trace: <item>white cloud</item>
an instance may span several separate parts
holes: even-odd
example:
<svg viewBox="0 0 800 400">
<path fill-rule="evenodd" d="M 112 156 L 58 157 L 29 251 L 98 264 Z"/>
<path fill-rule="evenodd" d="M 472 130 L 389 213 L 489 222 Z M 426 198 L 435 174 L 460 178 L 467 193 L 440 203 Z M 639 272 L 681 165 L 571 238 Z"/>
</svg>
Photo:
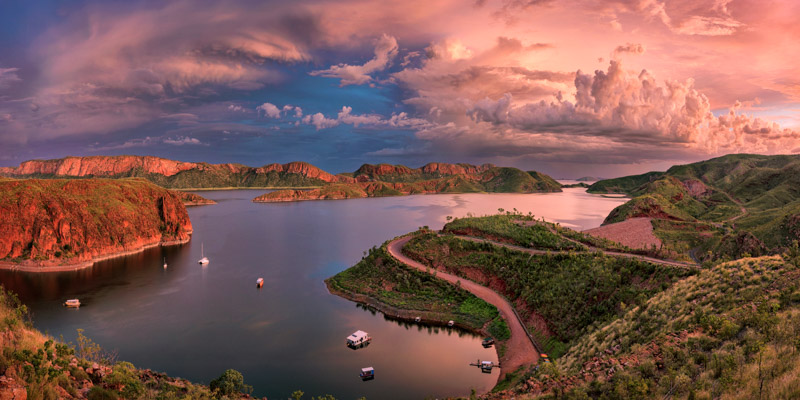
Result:
<svg viewBox="0 0 800 400">
<path fill-rule="evenodd" d="M 396 39 L 390 35 L 383 34 L 377 41 L 374 52 L 375 56 L 374 58 L 362 65 L 356 65 L 340 64 L 332 66 L 329 69 L 313 71 L 310 74 L 314 76 L 320 76 L 340 79 L 340 86 L 353 85 L 361 85 L 369 82 L 373 79 L 369 74 L 383 70 L 389 66 L 392 60 L 398 54 L 398 45 Z"/>
<path fill-rule="evenodd" d="M 280 118 L 281 114 L 281 110 L 279 109 L 273 104 L 267 102 L 255 108 L 258 111 L 263 111 L 266 116 L 273 118 Z"/>
<path fill-rule="evenodd" d="M 317 130 L 333 127 L 339 124 L 338 120 L 326 118 L 323 114 L 318 112 L 312 115 L 306 115 L 302 120 L 303 123 L 313 125 L 315 126 Z"/>
<path fill-rule="evenodd" d="M 204 145 L 201 141 L 196 138 L 185 136 L 180 136 L 173 139 L 171 138 L 167 138 L 163 140 L 163 143 L 173 145 L 179 146 L 186 145 Z"/>
</svg>

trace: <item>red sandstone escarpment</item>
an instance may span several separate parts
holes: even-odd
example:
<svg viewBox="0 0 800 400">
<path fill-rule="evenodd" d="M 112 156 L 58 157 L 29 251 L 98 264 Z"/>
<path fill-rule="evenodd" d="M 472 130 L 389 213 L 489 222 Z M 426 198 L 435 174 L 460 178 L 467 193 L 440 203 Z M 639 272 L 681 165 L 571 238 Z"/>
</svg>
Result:
<svg viewBox="0 0 800 400">
<path fill-rule="evenodd" d="M 0 181 L 0 258 L 7 267 L 11 262 L 31 266 L 51 266 L 80 264 L 117 255 L 136 252 L 151 246 L 188 242 L 193 228 L 179 194 L 139 179 L 114 180 L 100 179 L 40 180 L 39 179 Z"/>
<path fill-rule="evenodd" d="M 285 174 L 295 174 L 329 183 L 354 183 L 355 179 L 350 177 L 333 175 L 305 162 L 292 162 L 285 164 L 271 164 L 256 168 L 250 167 L 240 164 L 216 164 L 183 162 L 149 156 L 92 156 L 88 157 L 69 157 L 53 160 L 37 160 L 25 161 L 17 168 L 7 167 L 0 168 L 0 175 L 15 176 L 47 175 L 77 177 L 101 177 L 126 175 L 134 171 L 139 171 L 150 174 L 156 174 L 170 177 L 182 172 L 193 170 L 204 172 L 226 174 L 266 174 L 272 171 Z"/>
</svg>

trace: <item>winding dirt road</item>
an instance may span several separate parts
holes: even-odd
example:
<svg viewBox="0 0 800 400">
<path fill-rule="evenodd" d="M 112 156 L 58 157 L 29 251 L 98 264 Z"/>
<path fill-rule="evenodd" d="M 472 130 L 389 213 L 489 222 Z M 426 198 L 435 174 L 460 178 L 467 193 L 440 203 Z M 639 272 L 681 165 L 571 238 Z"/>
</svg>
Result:
<svg viewBox="0 0 800 400">
<path fill-rule="evenodd" d="M 462 288 L 496 307 L 508 325 L 511 332 L 511 337 L 506 344 L 507 348 L 504 357 L 500 358 L 501 368 L 500 380 L 502 380 L 506 373 L 512 372 L 523 365 L 529 365 L 538 362 L 539 354 L 510 303 L 502 296 L 493 290 L 466 279 L 461 278 L 451 274 L 436 270 L 436 277 L 444 280 L 453 284 L 459 283 Z M 404 255 L 401 250 L 412 237 L 403 237 L 392 241 L 388 245 L 388 252 L 399 261 L 422 272 L 430 273 L 430 268 Z"/>
</svg>

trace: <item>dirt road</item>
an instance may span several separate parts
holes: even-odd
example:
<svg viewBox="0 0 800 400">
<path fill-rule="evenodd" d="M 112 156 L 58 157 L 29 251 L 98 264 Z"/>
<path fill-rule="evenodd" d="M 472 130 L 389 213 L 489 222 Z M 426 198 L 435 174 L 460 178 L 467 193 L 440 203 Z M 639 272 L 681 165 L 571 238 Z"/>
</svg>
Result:
<svg viewBox="0 0 800 400">
<path fill-rule="evenodd" d="M 501 367 L 500 380 L 504 377 L 506 373 L 512 372 L 521 366 L 538 362 L 539 355 L 522 324 L 510 303 L 502 296 L 493 290 L 466 279 L 461 278 L 451 274 L 436 270 L 436 277 L 454 284 L 460 283 L 460 287 L 489 303 L 495 306 L 507 323 L 511 332 L 511 337 L 506 344 L 507 348 L 505 356 L 500 359 Z M 388 250 L 391 255 L 404 264 L 424 272 L 434 271 L 426 266 L 406 256 L 402 252 L 403 247 L 412 237 L 397 238 L 388 244 Z"/>
</svg>

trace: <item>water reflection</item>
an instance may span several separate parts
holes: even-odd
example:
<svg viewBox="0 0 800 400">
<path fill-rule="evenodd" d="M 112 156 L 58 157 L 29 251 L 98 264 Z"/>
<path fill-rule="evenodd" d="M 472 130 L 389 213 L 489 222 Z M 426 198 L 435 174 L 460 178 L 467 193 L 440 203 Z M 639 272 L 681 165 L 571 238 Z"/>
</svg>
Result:
<svg viewBox="0 0 800 400">
<path fill-rule="evenodd" d="M 438 230 L 448 217 L 487 214 L 513 208 L 581 229 L 597 226 L 611 209 L 625 201 L 585 194 L 581 189 L 569 189 L 562 193 L 539 195 L 509 195 L 487 194 L 435 195 L 258 205 L 249 201 L 264 191 L 242 190 L 199 193 L 219 202 L 215 205 L 189 208 L 195 234 L 191 242 L 180 246 L 150 249 L 135 255 L 100 262 L 90 269 L 41 275 L 10 271 L 0 272 L 2 284 L 15 291 L 32 310 L 36 327 L 74 343 L 78 327 L 107 350 L 117 349 L 121 360 L 195 381 L 208 382 L 230 367 L 241 371 L 258 396 L 285 398 L 298 389 L 315 396 L 329 393 L 341 398 L 398 399 L 468 395 L 472 387 L 479 392 L 492 388 L 498 373 L 484 374 L 467 364 L 477 359 L 497 361 L 495 350 L 482 348 L 480 338 L 459 330 L 393 321 L 374 311 L 355 308 L 353 303 L 328 293 L 322 280 L 358 262 L 363 251 L 390 238 L 426 225 Z M 345 337 L 358 329 L 369 332 L 373 339 L 369 347 L 353 352 L 344 346 Z M 375 366 L 376 379 L 365 384 L 358 376 L 361 367 Z M 79 298 L 86 306 L 68 311 L 61 305 L 66 298 Z M 202 244 L 210 265 L 198 266 Z M 254 283 L 259 276 L 266 280 L 262 289 L 256 289 Z M 170 267 L 161 267 L 165 257 Z"/>
</svg>

